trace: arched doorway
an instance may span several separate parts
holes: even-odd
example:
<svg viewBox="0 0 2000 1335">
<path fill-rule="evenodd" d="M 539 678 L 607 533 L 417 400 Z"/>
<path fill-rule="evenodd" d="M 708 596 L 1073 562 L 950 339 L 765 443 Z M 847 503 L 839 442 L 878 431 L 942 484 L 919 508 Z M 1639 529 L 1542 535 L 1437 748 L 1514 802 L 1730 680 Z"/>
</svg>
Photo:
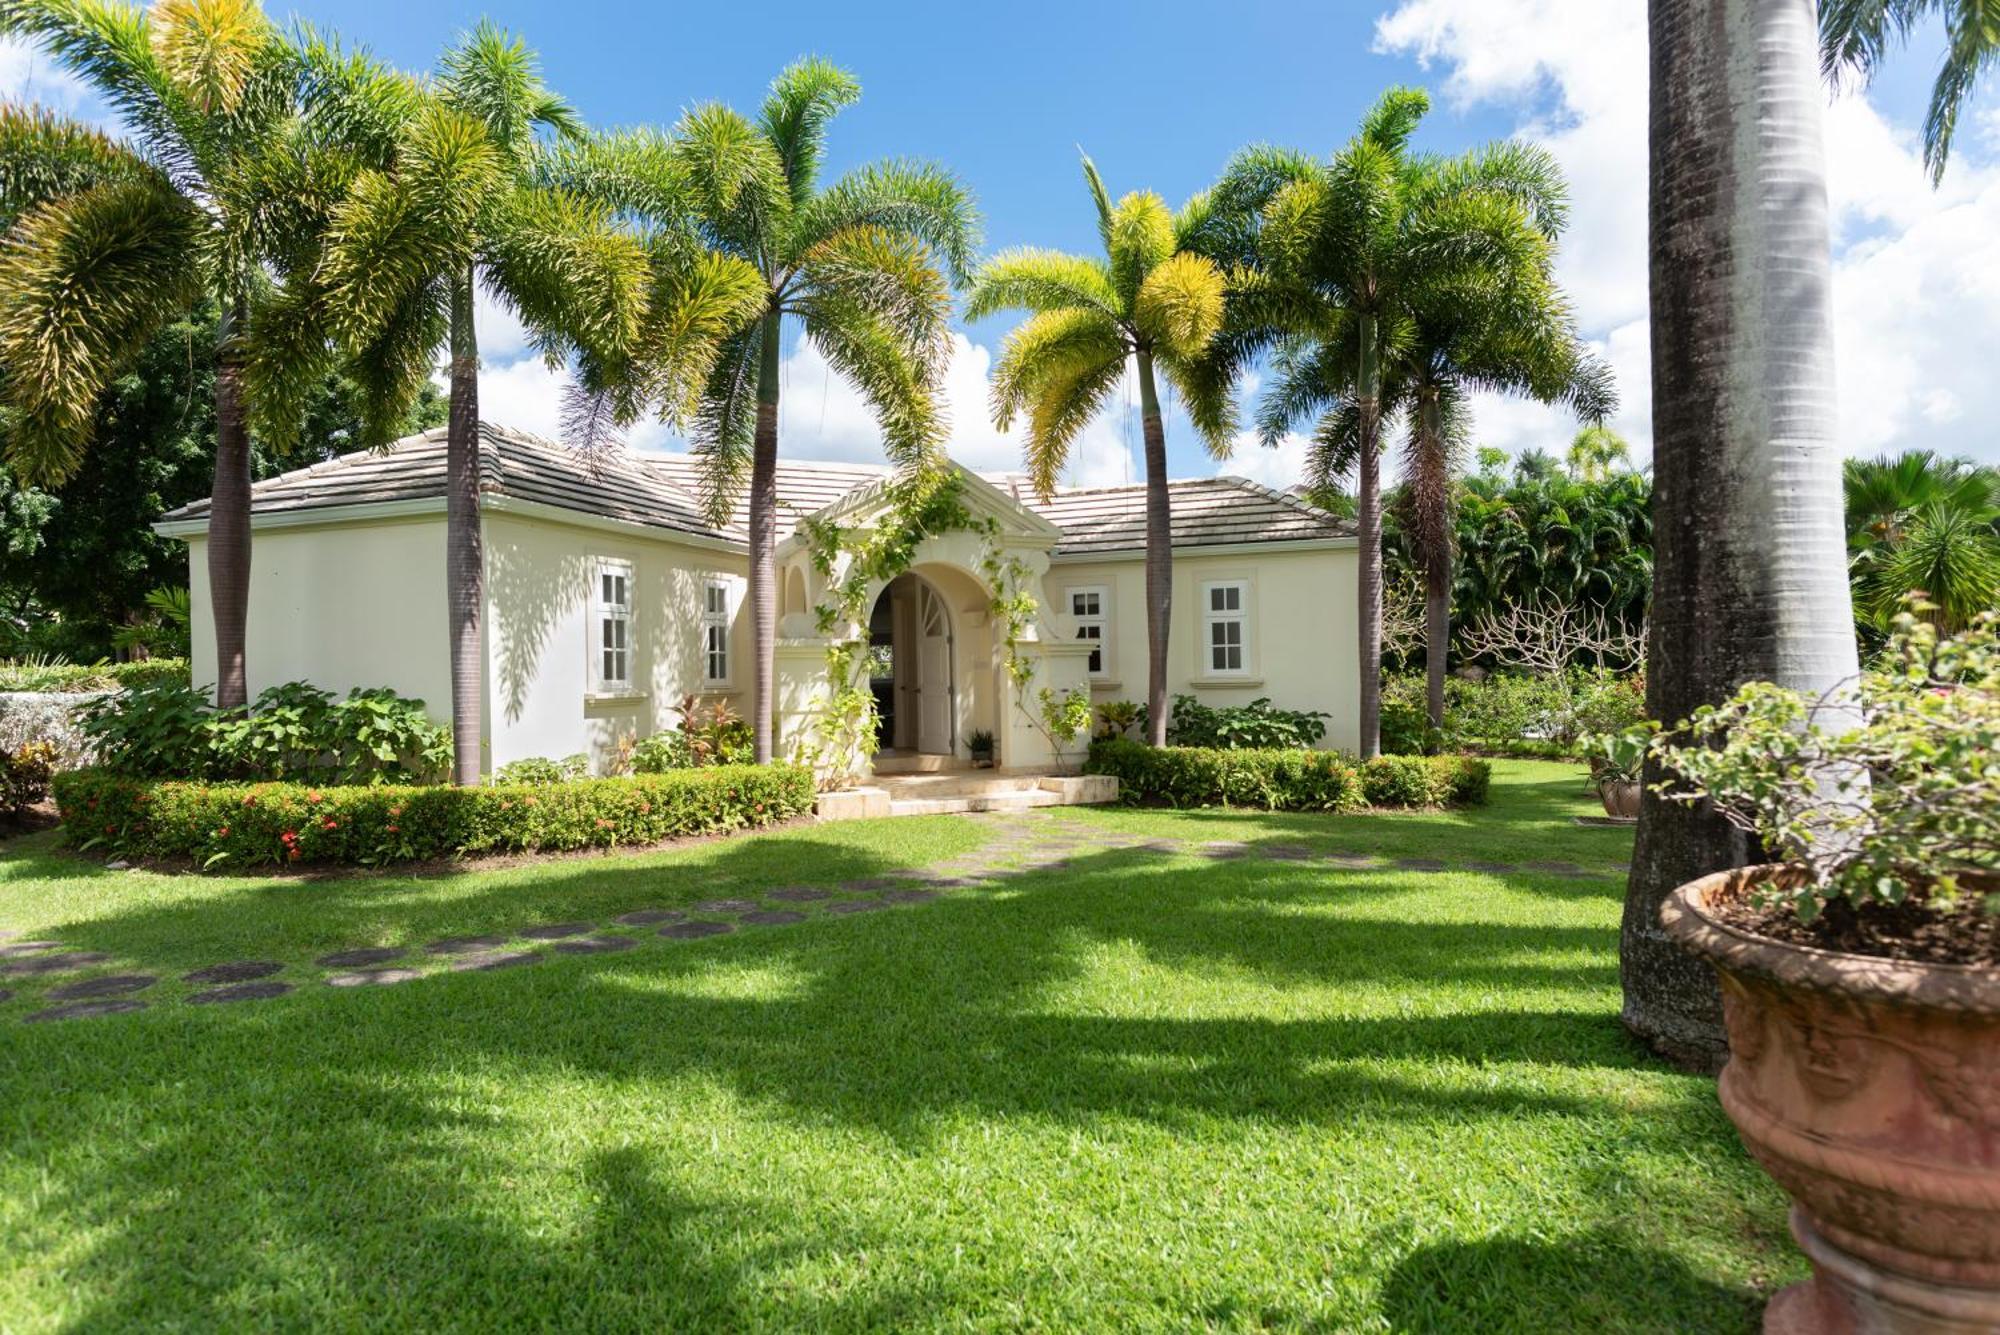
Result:
<svg viewBox="0 0 2000 1335">
<path fill-rule="evenodd" d="M 877 743 L 879 751 L 952 756 L 958 749 L 957 647 L 954 620 L 948 601 L 935 585 L 915 573 L 904 573 L 891 582 L 879 596 L 869 620 L 869 678 L 877 714 Z"/>
</svg>

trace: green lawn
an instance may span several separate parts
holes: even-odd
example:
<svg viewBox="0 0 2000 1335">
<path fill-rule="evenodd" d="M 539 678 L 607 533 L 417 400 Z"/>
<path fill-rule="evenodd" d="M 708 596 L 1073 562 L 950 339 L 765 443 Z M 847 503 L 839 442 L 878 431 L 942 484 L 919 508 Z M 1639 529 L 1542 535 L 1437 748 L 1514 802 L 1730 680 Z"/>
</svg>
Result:
<svg viewBox="0 0 2000 1335">
<path fill-rule="evenodd" d="M 1751 1331 L 1763 1296 L 1803 1272 L 1784 1233 L 1782 1196 L 1748 1163 L 1705 1080 L 1670 1073 L 1638 1052 L 1617 1024 L 1616 935 L 1628 834 L 1573 825 L 1593 805 L 1569 766 L 1500 763 L 1491 806 L 1475 812 L 1332 817 L 1082 810 L 1028 826 L 950 817 L 805 827 L 662 854 L 558 861 L 448 876 L 212 879 L 108 872 L 33 837 L 0 854 L 0 929 L 116 955 L 104 968 L 162 974 L 139 1012 L 28 1025 L 55 979 L 0 979 L 16 996 L 0 1006 L 0 1329 L 432 1328 L 761 1329 L 927 1328 Z M 752 929 L 696 942 L 644 938 L 637 950 L 355 990 L 326 987 L 311 958 L 337 948 L 492 932 L 935 864 L 961 869 L 990 838 L 1031 853 L 1082 830 L 1072 862 L 887 911 Z M 180 971 L 246 956 L 286 962 L 291 995 L 235 1005 L 189 1006 Z M 1259 857 L 1258 843 L 1465 862 L 1570 861 L 1596 873 L 1413 871 Z M 1203 840 L 1248 841 L 1252 856 L 1212 862 Z"/>
</svg>

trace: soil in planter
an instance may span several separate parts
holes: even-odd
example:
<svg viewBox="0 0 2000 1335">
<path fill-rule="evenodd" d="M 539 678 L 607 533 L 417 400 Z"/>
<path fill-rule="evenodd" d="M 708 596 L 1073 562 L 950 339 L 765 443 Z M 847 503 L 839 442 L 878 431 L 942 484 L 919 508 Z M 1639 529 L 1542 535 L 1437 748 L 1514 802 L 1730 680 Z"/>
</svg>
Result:
<svg viewBox="0 0 2000 1335">
<path fill-rule="evenodd" d="M 1739 930 L 1794 945 L 1911 962 L 2000 967 L 2000 915 L 1986 911 L 1981 903 L 1992 890 L 1981 887 L 1964 890 L 1956 907 L 1948 912 L 1929 906 L 1917 893 L 1898 904 L 1870 903 L 1857 907 L 1841 902 L 1830 904 L 1811 922 L 1801 921 L 1787 902 L 1760 902 L 1753 891 L 1709 905 L 1715 917 Z"/>
</svg>

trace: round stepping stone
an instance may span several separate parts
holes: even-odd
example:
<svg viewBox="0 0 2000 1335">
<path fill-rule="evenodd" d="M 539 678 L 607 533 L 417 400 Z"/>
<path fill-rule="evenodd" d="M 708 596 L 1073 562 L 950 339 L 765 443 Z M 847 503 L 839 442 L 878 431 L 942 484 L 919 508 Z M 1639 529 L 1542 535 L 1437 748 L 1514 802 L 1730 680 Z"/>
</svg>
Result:
<svg viewBox="0 0 2000 1335">
<path fill-rule="evenodd" d="M 885 901 L 895 904 L 918 904 L 932 901 L 939 897 L 935 890 L 907 889 L 887 892 L 883 896 Z"/>
<path fill-rule="evenodd" d="M 1516 871 L 1513 865 L 1505 863 L 1481 860 L 1467 861 L 1465 866 L 1471 870 L 1489 874 L 1504 874 Z"/>
<path fill-rule="evenodd" d="M 688 921 L 663 926 L 656 935 L 670 939 L 697 939 L 729 933 L 735 930 L 734 924 L 712 921 Z"/>
<path fill-rule="evenodd" d="M 16 942 L 0 947 L 0 959 L 11 959 L 40 953 L 61 948 L 62 942 L 51 940 L 35 940 L 33 941 Z"/>
<path fill-rule="evenodd" d="M 614 919 L 616 923 L 632 926 L 643 926 L 682 921 L 686 915 L 681 911 L 669 909 L 646 909 L 623 914 Z"/>
<path fill-rule="evenodd" d="M 147 1003 L 134 999 L 115 999 L 109 1000 L 84 1001 L 55 1007 L 32 1013 L 24 1017 L 24 1022 L 40 1022 L 73 1019 L 128 1012 L 146 1008 Z"/>
<path fill-rule="evenodd" d="M 898 882 L 892 877 L 873 877 L 853 880 L 842 883 L 840 887 L 844 893 L 866 893 L 894 887 Z"/>
<path fill-rule="evenodd" d="M 1540 861 L 1524 864 L 1527 870 L 1565 876 L 1581 876 L 1590 874 L 1575 864 L 1564 861 Z"/>
<path fill-rule="evenodd" d="M 1294 861 L 1302 861 L 1313 857 L 1313 850 L 1305 845 L 1281 844 L 1266 846 L 1259 850 L 1264 857 L 1275 860 Z"/>
<path fill-rule="evenodd" d="M 407 952 L 404 948 L 380 947 L 368 947 L 343 950 L 319 957 L 316 962 L 319 966 L 331 968 L 351 968 L 377 965 L 400 958 Z"/>
<path fill-rule="evenodd" d="M 284 995 L 294 990 L 291 984 L 274 980 L 241 982 L 214 988 L 191 994 L 184 999 L 191 1004 L 218 1004 L 269 999 Z"/>
<path fill-rule="evenodd" d="M 551 948 L 557 953 L 567 955 L 591 955 L 618 952 L 634 948 L 638 943 L 631 937 L 611 935 L 595 935 L 559 941 Z"/>
<path fill-rule="evenodd" d="M 710 913 L 740 914 L 755 911 L 761 907 L 757 900 L 738 898 L 719 898 L 696 902 L 691 907 L 695 912 Z"/>
<path fill-rule="evenodd" d="M 465 955 L 491 951 L 505 944 L 508 938 L 496 935 L 471 935 L 441 939 L 428 944 L 425 948 L 430 954 L 445 955 Z"/>
<path fill-rule="evenodd" d="M 847 900 L 828 905 L 826 911 L 833 914 L 848 915 L 888 909 L 889 905 L 881 900 Z"/>
<path fill-rule="evenodd" d="M 495 971 L 538 963 L 544 958 L 541 954 L 531 951 L 508 952 L 504 951 L 489 951 L 479 953 L 467 954 L 453 960 L 450 966 L 454 971 Z"/>
<path fill-rule="evenodd" d="M 373 967 L 330 975 L 326 980 L 329 985 L 344 988 L 391 985 L 414 980 L 423 976 L 418 970 L 402 967 Z"/>
<path fill-rule="evenodd" d="M 1394 867 L 1403 870 L 1421 872 L 1441 872 L 1447 869 L 1447 864 L 1442 860 L 1427 858 L 1400 858 L 1395 860 Z"/>
<path fill-rule="evenodd" d="M 768 892 L 768 898 L 789 902 L 813 902 L 830 898 L 830 892 L 822 889 L 803 886 L 792 886 L 775 889 Z"/>
<path fill-rule="evenodd" d="M 111 957 L 103 952 L 77 951 L 15 960 L 0 966 L 0 975 L 21 977 L 73 971 L 106 961 Z"/>
<path fill-rule="evenodd" d="M 582 935 L 591 931 L 595 924 L 587 921 L 536 925 L 522 930 L 519 935 L 525 938 L 537 940 L 554 940 Z"/>
<path fill-rule="evenodd" d="M 55 988 L 47 994 L 50 1000 L 69 1001 L 121 996 L 142 991 L 154 985 L 159 980 L 154 975 L 107 975 Z"/>
<path fill-rule="evenodd" d="M 758 910 L 742 914 L 742 920 L 745 924 L 760 926 L 782 926 L 804 921 L 808 915 L 801 912 L 790 910 Z"/>
<path fill-rule="evenodd" d="M 1331 860 L 1352 865 L 1366 865 L 1375 861 L 1374 855 L 1356 851 L 1334 851 L 1328 855 Z"/>
<path fill-rule="evenodd" d="M 230 983 L 245 982 L 267 977 L 281 971 L 284 966 L 281 962 L 267 961 L 234 961 L 198 969 L 183 975 L 185 981 L 197 983 Z"/>
</svg>

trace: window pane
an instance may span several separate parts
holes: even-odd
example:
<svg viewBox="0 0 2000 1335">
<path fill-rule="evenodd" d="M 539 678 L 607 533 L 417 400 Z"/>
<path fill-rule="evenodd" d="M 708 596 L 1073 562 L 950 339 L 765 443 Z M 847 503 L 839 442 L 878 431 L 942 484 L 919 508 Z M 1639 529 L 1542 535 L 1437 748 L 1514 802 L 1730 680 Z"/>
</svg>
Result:
<svg viewBox="0 0 2000 1335">
<path fill-rule="evenodd" d="M 1103 670 L 1103 658 L 1101 649 L 1093 649 L 1089 655 L 1088 670 L 1091 674 L 1101 674 Z"/>
</svg>

